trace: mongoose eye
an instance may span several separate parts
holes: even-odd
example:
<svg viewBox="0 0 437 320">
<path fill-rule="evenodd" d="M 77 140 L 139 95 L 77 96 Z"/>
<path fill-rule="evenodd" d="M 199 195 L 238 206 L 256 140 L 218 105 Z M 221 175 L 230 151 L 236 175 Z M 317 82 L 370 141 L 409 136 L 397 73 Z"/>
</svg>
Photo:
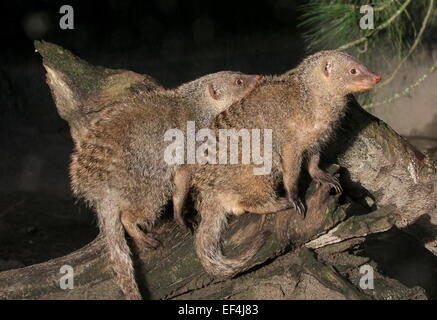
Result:
<svg viewBox="0 0 437 320">
<path fill-rule="evenodd" d="M 353 68 L 351 70 L 350 68 L 350 72 L 349 70 L 350 74 L 354 75 L 358 74 L 358 73 L 357 69 Z"/>
<path fill-rule="evenodd" d="M 241 86 L 243 84 L 243 80 L 241 78 L 237 78 L 239 79 L 236 79 L 235 84 Z"/>
</svg>

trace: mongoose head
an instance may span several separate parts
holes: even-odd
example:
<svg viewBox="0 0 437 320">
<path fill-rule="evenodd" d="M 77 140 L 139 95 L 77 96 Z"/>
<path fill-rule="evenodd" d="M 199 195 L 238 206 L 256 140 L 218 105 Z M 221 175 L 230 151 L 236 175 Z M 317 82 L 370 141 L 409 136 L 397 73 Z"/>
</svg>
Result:
<svg viewBox="0 0 437 320">
<path fill-rule="evenodd" d="M 228 71 L 219 72 L 207 75 L 185 84 L 177 88 L 178 93 L 193 100 L 198 108 L 204 111 L 211 113 L 215 115 L 223 111 L 229 107 L 234 103 L 239 101 L 250 93 L 254 89 L 258 82 L 262 79 L 262 75 L 249 75 L 238 72 Z"/>
<path fill-rule="evenodd" d="M 300 68 L 307 69 L 303 72 L 310 74 L 308 78 L 312 83 L 320 85 L 321 92 L 331 95 L 343 95 L 368 90 L 374 87 L 382 78 L 369 70 L 366 66 L 350 55 L 339 51 L 331 50 L 329 51 L 322 51 L 312 55 L 307 58 L 300 64 Z"/>
</svg>

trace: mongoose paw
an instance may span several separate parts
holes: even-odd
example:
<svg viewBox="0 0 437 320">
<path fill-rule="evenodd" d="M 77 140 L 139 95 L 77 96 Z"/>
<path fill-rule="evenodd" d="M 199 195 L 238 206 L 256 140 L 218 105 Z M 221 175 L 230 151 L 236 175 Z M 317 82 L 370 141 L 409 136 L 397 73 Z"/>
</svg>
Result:
<svg viewBox="0 0 437 320">
<path fill-rule="evenodd" d="M 305 216 L 305 212 L 306 210 L 304 205 L 298 196 L 290 196 L 289 195 L 288 200 L 291 204 L 292 208 L 294 208 L 297 213 L 303 217 Z"/>
<path fill-rule="evenodd" d="M 192 235 L 193 233 L 194 235 L 195 228 L 196 230 L 198 226 L 198 222 L 193 219 L 187 219 L 187 222 L 188 228 Z"/>
<path fill-rule="evenodd" d="M 179 227 L 180 227 L 186 231 L 188 231 L 192 234 L 194 234 L 194 230 L 197 228 L 198 224 L 195 220 L 191 219 L 185 219 L 182 217 L 175 217 L 175 221 Z"/>
<path fill-rule="evenodd" d="M 289 209 L 292 208 L 294 209 L 295 207 L 293 201 L 290 201 L 288 197 L 281 197 L 277 199 L 278 204 L 278 208 L 274 211 L 276 212 Z"/>
<path fill-rule="evenodd" d="M 188 223 L 185 220 L 183 216 L 183 215 L 180 214 L 176 215 L 175 213 L 174 219 L 177 225 L 183 229 L 187 230 L 188 229 L 189 229 Z"/>
<path fill-rule="evenodd" d="M 324 172 L 320 172 L 315 178 L 314 176 L 314 180 L 318 182 L 329 186 L 334 189 L 337 194 L 342 193 L 343 190 L 341 185 L 338 179 L 334 176 Z"/>
<path fill-rule="evenodd" d="M 157 239 L 157 235 L 154 233 L 149 232 L 145 234 L 141 245 L 140 246 L 146 249 L 151 249 L 155 250 L 159 248 L 161 245 L 160 241 L 158 240 Z"/>
</svg>

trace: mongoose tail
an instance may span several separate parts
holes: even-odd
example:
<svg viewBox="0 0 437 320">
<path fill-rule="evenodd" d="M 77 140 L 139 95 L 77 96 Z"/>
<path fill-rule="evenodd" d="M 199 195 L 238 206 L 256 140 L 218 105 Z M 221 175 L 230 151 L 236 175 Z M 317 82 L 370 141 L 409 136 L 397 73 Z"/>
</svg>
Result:
<svg viewBox="0 0 437 320">
<path fill-rule="evenodd" d="M 196 252 L 204 268 L 208 273 L 217 277 L 221 277 L 225 278 L 234 276 L 238 273 L 242 272 L 249 262 L 259 251 L 270 235 L 270 232 L 263 232 L 258 234 L 253 240 L 249 248 L 241 255 L 236 258 L 226 258 L 223 254 L 223 237 L 224 231 L 227 225 L 227 215 L 223 213 L 219 208 L 208 208 L 209 214 L 203 215 L 199 226 L 196 232 L 195 245 Z M 214 209 L 218 212 L 213 212 Z"/>
</svg>

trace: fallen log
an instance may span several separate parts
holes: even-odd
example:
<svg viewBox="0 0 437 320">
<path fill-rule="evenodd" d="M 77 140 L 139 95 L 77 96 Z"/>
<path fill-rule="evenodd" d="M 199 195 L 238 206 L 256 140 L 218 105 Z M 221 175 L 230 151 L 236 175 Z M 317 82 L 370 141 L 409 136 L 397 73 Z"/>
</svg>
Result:
<svg viewBox="0 0 437 320">
<path fill-rule="evenodd" d="M 0 273 L 0 299 L 48 299 L 123 298 L 114 281 L 110 267 L 107 262 L 107 256 L 103 240 L 98 238 L 90 244 L 72 254 L 43 263 L 19 269 L 7 271 Z M 162 248 L 155 251 L 137 252 L 136 268 L 139 272 L 138 280 L 141 285 L 144 296 L 151 299 L 167 299 L 176 297 L 212 284 L 224 281 L 213 278 L 205 273 L 194 252 L 192 235 L 171 222 L 166 222 L 156 228 L 156 232 L 162 244 Z M 308 206 L 307 220 L 315 222 L 317 229 L 305 228 L 303 222 L 296 226 L 293 222 L 302 219 L 292 210 L 285 214 L 292 217 L 286 234 L 293 235 L 298 231 L 300 239 L 312 239 L 319 233 L 328 230 L 346 217 L 342 207 L 338 205 L 338 195 L 329 195 L 329 187 L 312 184 L 307 194 Z M 245 248 L 256 233 L 259 232 L 260 220 L 258 215 L 247 215 L 239 219 L 234 219 L 230 221 L 225 250 L 235 255 Z M 287 250 L 289 243 L 279 236 L 271 236 L 256 258 L 251 264 L 250 268 L 264 263 L 282 254 Z M 72 266 L 74 273 L 74 290 L 61 290 L 60 281 L 63 275 L 59 271 L 63 265 Z M 263 224 L 263 229 L 279 235 L 278 228 L 273 215 Z M 300 232 L 306 232 L 305 236 L 301 236 Z M 285 227 L 281 224 L 281 233 Z"/>
<path fill-rule="evenodd" d="M 348 112 L 334 142 L 327 147 L 326 161 L 337 163 L 343 168 L 341 172 L 342 184 L 353 197 L 369 197 L 374 203 L 374 208 L 395 205 L 398 218 L 396 226 L 408 232 L 425 244 L 426 248 L 437 256 L 437 160 L 419 152 L 407 141 L 381 120 L 373 116 L 361 108 L 353 98 Z"/>
</svg>

